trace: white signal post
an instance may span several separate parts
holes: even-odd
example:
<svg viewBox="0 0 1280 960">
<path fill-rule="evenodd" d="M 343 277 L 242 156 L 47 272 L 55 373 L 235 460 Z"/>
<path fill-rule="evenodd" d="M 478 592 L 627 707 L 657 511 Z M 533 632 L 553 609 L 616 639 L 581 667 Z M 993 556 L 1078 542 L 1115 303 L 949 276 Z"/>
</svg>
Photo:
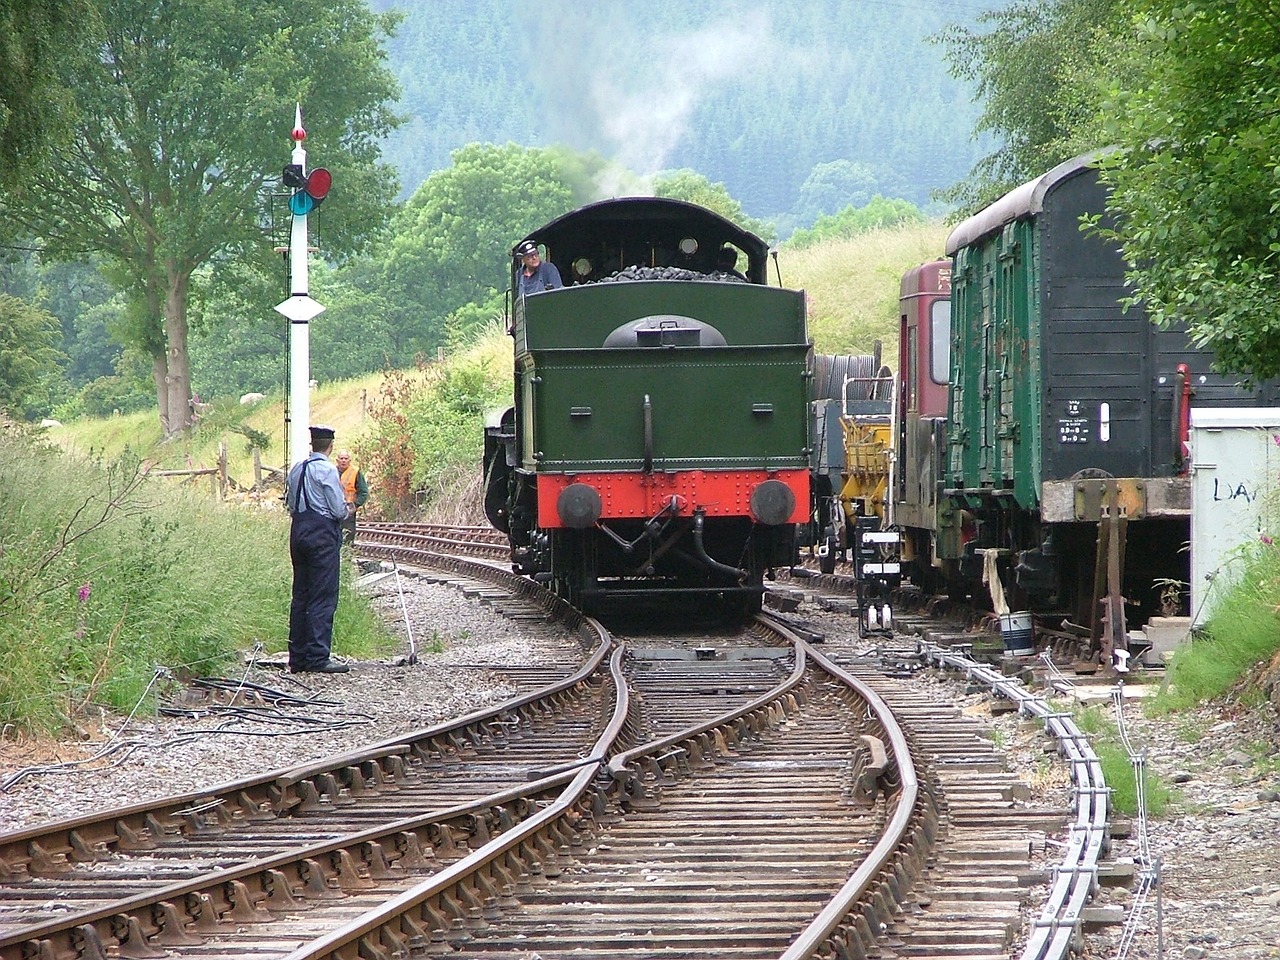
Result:
<svg viewBox="0 0 1280 960">
<path fill-rule="evenodd" d="M 309 321 L 326 309 L 308 295 L 308 252 L 307 205 L 300 214 L 296 205 L 290 204 L 293 212 L 290 239 L 290 297 L 273 308 L 289 320 L 290 377 L 289 392 L 289 411 L 287 427 L 288 456 L 290 465 L 306 458 L 310 453 L 309 416 Z M 301 168 L 305 176 L 306 153 L 303 144 L 307 134 L 302 126 L 300 107 L 298 103 L 291 137 L 294 142 L 291 163 Z"/>
</svg>

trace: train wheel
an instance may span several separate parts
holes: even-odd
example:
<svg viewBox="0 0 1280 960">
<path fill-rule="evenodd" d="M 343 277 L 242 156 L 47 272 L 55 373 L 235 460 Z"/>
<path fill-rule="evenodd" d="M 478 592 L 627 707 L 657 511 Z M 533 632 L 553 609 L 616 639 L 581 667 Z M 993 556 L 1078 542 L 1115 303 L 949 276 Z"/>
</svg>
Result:
<svg viewBox="0 0 1280 960">
<path fill-rule="evenodd" d="M 552 533 L 552 556 L 553 586 L 556 594 L 575 607 L 579 606 L 582 594 L 584 556 L 580 536 L 577 531 L 557 530 Z"/>
</svg>

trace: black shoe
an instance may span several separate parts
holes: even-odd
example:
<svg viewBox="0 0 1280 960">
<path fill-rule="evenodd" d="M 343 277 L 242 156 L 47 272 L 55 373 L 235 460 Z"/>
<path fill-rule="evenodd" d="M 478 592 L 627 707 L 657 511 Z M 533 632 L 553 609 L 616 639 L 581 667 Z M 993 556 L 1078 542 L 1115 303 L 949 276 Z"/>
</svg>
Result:
<svg viewBox="0 0 1280 960">
<path fill-rule="evenodd" d="M 310 668 L 310 672 L 314 672 L 334 674 L 349 672 L 349 666 L 341 662 L 330 660 L 323 664 L 316 667 Z"/>
</svg>

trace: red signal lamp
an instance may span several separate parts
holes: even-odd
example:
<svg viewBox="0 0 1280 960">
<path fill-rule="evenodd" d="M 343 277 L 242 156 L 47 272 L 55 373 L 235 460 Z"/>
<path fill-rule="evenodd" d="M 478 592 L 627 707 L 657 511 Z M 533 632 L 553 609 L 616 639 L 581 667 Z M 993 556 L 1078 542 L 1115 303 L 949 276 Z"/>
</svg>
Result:
<svg viewBox="0 0 1280 960">
<path fill-rule="evenodd" d="M 314 168 L 298 186 L 302 187 L 289 198 L 289 210 L 296 216 L 305 216 L 321 204 L 329 193 L 332 183 L 332 176 L 326 168 Z"/>
<path fill-rule="evenodd" d="M 327 196 L 332 185 L 332 174 L 325 168 L 315 168 L 309 173 L 304 189 L 306 193 L 312 197 L 317 205 Z"/>
</svg>

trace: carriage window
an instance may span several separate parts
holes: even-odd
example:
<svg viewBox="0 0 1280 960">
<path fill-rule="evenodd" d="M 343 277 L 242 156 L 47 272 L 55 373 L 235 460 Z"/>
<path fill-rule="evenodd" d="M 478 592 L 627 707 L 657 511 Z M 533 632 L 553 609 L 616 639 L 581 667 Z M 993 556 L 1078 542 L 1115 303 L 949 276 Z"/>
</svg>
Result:
<svg viewBox="0 0 1280 960">
<path fill-rule="evenodd" d="M 930 306 L 930 377 L 936 384 L 947 384 L 949 379 L 949 365 L 951 306 L 949 299 L 941 299 L 933 302 Z"/>
<path fill-rule="evenodd" d="M 907 351 L 906 366 L 906 382 L 908 393 L 907 409 L 913 411 L 918 410 L 918 396 L 919 392 L 918 371 L 918 346 L 915 328 L 907 327 L 907 318 L 904 314 L 902 318 L 902 329 L 906 338 Z"/>
</svg>

